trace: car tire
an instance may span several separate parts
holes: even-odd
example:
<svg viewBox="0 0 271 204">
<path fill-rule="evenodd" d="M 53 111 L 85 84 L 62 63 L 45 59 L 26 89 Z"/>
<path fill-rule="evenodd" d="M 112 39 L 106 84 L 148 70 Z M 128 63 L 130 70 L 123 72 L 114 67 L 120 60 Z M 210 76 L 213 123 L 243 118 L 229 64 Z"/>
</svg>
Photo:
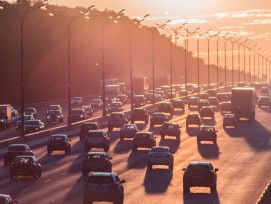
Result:
<svg viewBox="0 0 271 204">
<path fill-rule="evenodd" d="M 190 187 L 188 186 L 183 185 L 183 191 L 186 193 L 190 193 Z"/>
<path fill-rule="evenodd" d="M 123 197 L 115 200 L 114 201 L 113 203 L 116 204 L 123 204 Z"/>
<path fill-rule="evenodd" d="M 213 144 L 217 144 L 217 140 L 216 138 L 213 142 Z"/>
<path fill-rule="evenodd" d="M 53 151 L 51 149 L 47 149 L 47 153 L 50 155 L 51 155 Z"/>
<path fill-rule="evenodd" d="M 33 179 L 36 179 L 34 180 L 38 179 L 38 174 L 39 173 L 35 172 L 33 174 Z"/>
<path fill-rule="evenodd" d="M 152 164 L 147 164 L 147 168 L 150 169 L 152 169 Z"/>
<path fill-rule="evenodd" d="M 163 139 L 165 139 L 165 135 L 161 135 L 161 139 L 165 140 Z"/>
</svg>

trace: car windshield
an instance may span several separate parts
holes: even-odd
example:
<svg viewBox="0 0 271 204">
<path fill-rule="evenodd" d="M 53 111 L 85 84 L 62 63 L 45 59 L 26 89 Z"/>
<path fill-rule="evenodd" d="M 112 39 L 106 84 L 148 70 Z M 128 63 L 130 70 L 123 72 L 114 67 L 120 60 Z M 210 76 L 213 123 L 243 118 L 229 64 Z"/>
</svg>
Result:
<svg viewBox="0 0 271 204">
<path fill-rule="evenodd" d="M 102 138 L 99 134 L 99 136 L 95 136 L 87 137 L 87 142 L 94 143 L 98 143 L 102 142 Z"/>
<path fill-rule="evenodd" d="M 201 126 L 200 131 L 212 132 L 216 130 L 212 127 L 202 127 Z"/>
<path fill-rule="evenodd" d="M 47 112 L 52 115 L 56 115 L 61 114 L 61 111 L 59 110 L 54 110 Z"/>
<path fill-rule="evenodd" d="M 163 114 L 153 114 L 153 118 L 162 118 L 166 115 Z"/>
<path fill-rule="evenodd" d="M 61 110 L 61 108 L 60 107 L 56 105 L 57 106 L 49 106 L 48 110 Z"/>
<path fill-rule="evenodd" d="M 209 166 L 205 165 L 189 165 L 187 169 L 188 172 L 193 173 L 206 173 L 210 171 L 210 170 Z"/>
<path fill-rule="evenodd" d="M 164 124 L 163 127 L 167 129 L 172 129 L 176 128 L 176 125 L 172 124 Z"/>
<path fill-rule="evenodd" d="M 105 156 L 101 154 L 89 154 L 91 155 L 87 155 L 87 160 L 100 160 L 105 158 Z"/>
<path fill-rule="evenodd" d="M 151 149 L 151 152 L 163 153 L 167 153 L 168 151 L 168 149 L 164 148 L 155 148 Z"/>
<path fill-rule="evenodd" d="M 28 125 L 39 125 L 39 121 L 33 120 L 28 120 L 28 122 L 27 120 L 25 124 Z"/>
<path fill-rule="evenodd" d="M 122 127 L 124 128 L 122 129 L 128 129 L 132 130 L 136 129 L 134 125 L 126 125 Z"/>
<path fill-rule="evenodd" d="M 99 184 L 107 184 L 114 183 L 114 179 L 110 176 L 90 176 L 87 180 L 88 183 Z"/>
<path fill-rule="evenodd" d="M 9 146 L 8 150 L 11 151 L 25 151 L 25 146 L 17 145 L 13 145 L 15 146 Z"/>
<path fill-rule="evenodd" d="M 65 140 L 65 136 L 52 136 L 50 139 L 50 140 L 55 141 L 64 141 Z"/>
<path fill-rule="evenodd" d="M 121 103 L 113 103 L 109 106 L 114 107 L 121 107 L 122 106 Z"/>
<path fill-rule="evenodd" d="M 72 112 L 70 113 L 75 114 L 83 114 L 85 112 L 81 109 L 74 109 L 70 111 Z"/>
<path fill-rule="evenodd" d="M 92 99 L 91 102 L 92 103 L 96 104 L 94 103 L 98 104 L 96 103 L 101 103 L 101 100 L 99 99 Z"/>
<path fill-rule="evenodd" d="M 33 163 L 33 158 L 31 157 L 16 157 L 13 162 L 16 163 L 24 164 L 29 163 Z"/>
<path fill-rule="evenodd" d="M 97 125 L 95 124 L 84 124 L 82 127 L 83 131 L 84 130 L 96 129 Z"/>
</svg>

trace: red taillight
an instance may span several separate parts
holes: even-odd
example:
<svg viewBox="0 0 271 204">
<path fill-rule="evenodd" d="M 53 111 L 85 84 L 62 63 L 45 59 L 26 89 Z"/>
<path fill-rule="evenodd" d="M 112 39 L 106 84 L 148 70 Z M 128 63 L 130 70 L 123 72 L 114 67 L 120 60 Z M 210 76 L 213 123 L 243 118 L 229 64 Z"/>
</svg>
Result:
<svg viewBox="0 0 271 204">
<path fill-rule="evenodd" d="M 115 183 L 111 185 L 112 190 L 113 189 L 117 189 L 118 188 L 118 184 Z"/>
<path fill-rule="evenodd" d="M 84 187 L 87 188 L 91 189 L 91 184 L 89 183 L 85 183 Z"/>
</svg>

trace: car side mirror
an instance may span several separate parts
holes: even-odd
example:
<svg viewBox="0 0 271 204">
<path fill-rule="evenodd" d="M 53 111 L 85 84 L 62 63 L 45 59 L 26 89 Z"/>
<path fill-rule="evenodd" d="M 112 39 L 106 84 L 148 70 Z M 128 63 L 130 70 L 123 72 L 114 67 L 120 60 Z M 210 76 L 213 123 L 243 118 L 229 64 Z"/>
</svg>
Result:
<svg viewBox="0 0 271 204">
<path fill-rule="evenodd" d="M 182 168 L 183 171 L 186 171 L 186 168 Z"/>
<path fill-rule="evenodd" d="M 121 183 L 125 183 L 125 180 L 121 180 Z"/>
<path fill-rule="evenodd" d="M 219 169 L 217 168 L 215 168 L 215 172 L 219 171 Z"/>
</svg>

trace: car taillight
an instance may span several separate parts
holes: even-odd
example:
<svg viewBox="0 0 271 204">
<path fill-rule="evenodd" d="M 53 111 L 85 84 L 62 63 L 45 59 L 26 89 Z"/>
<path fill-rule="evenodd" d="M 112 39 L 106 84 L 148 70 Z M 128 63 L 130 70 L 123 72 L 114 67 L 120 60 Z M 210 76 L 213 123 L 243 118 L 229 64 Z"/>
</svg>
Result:
<svg viewBox="0 0 271 204">
<path fill-rule="evenodd" d="M 118 188 L 118 184 L 115 183 L 111 185 L 112 190 L 113 189 L 117 189 Z"/>
<path fill-rule="evenodd" d="M 88 188 L 91 189 L 91 184 L 89 183 L 85 183 L 84 188 Z"/>
</svg>

